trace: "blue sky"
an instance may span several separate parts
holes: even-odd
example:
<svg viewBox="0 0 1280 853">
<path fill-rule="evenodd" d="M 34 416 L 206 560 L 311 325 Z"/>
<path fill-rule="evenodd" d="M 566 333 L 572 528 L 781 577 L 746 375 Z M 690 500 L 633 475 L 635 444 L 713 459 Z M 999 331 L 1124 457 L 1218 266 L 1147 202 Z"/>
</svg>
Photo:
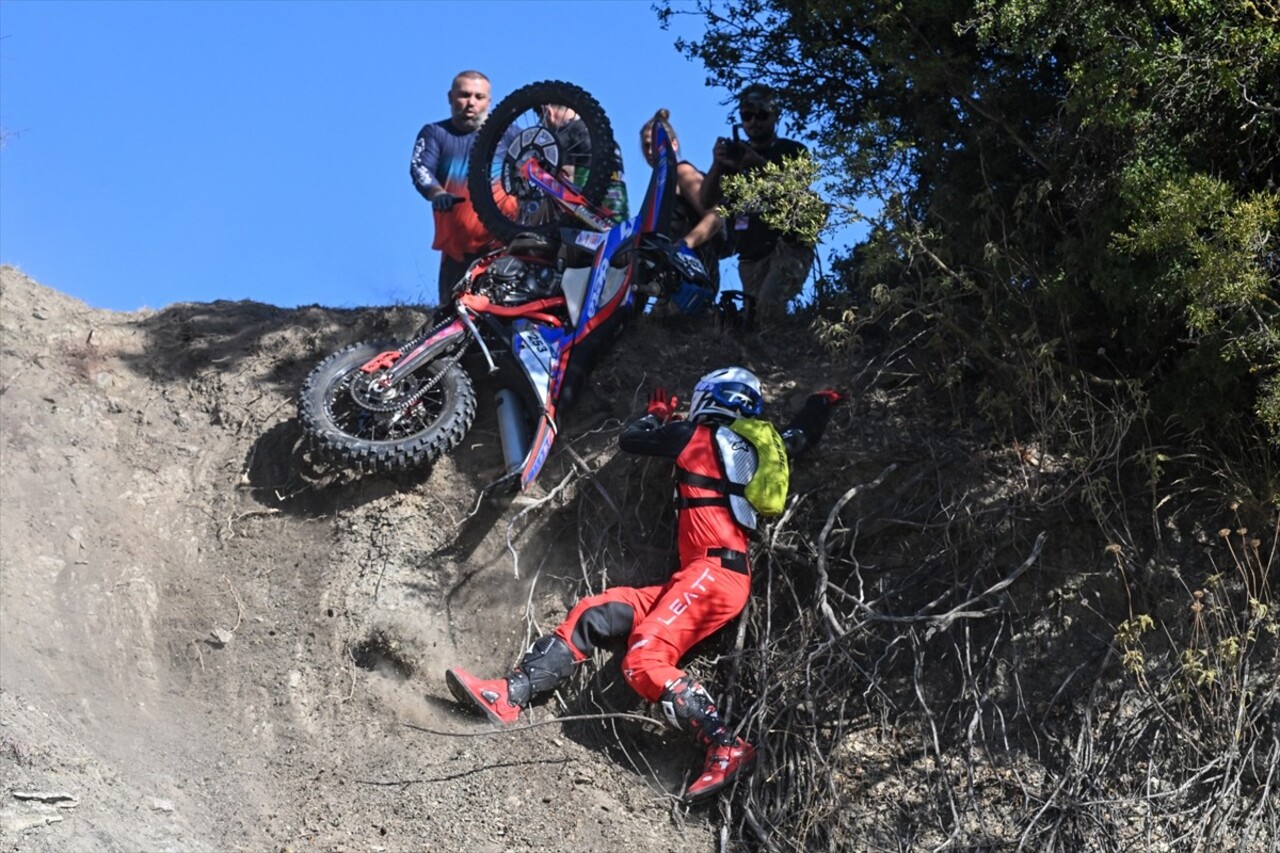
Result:
<svg viewBox="0 0 1280 853">
<path fill-rule="evenodd" d="M 433 249 L 430 207 L 411 186 L 407 163 L 420 126 L 449 115 L 445 94 L 456 71 L 477 67 L 493 80 L 494 102 L 522 84 L 549 79 L 569 80 L 591 92 L 605 107 L 621 145 L 633 198 L 641 195 L 648 173 L 638 147 L 638 127 L 660 107 L 669 108 L 685 157 L 705 171 L 715 137 L 727 133 L 730 92 L 705 86 L 706 70 L 675 51 L 676 36 L 697 37 L 698 18 L 681 18 L 663 32 L 648 0 L 361 2 L 282 0 L 144 0 L 0 0 L 0 125 L 6 136 L 0 152 L 0 262 L 15 265 L 43 284 L 109 310 L 160 308 L 175 302 L 250 299 L 285 307 L 314 304 L 343 308 L 433 299 L 439 260 Z M 732 261 L 724 262 L 724 287 L 737 286 Z"/>
</svg>

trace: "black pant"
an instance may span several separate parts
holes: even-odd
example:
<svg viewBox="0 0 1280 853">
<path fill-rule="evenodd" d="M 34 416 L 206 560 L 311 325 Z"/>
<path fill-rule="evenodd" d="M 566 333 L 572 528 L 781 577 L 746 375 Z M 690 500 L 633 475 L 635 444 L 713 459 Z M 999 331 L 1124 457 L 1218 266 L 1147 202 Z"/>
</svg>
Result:
<svg viewBox="0 0 1280 853">
<path fill-rule="evenodd" d="M 455 260 L 442 251 L 439 278 L 438 302 L 442 305 L 450 303 L 453 298 L 453 288 L 462 277 L 472 262 L 480 257 L 480 253 L 466 254 L 461 261 Z"/>
</svg>

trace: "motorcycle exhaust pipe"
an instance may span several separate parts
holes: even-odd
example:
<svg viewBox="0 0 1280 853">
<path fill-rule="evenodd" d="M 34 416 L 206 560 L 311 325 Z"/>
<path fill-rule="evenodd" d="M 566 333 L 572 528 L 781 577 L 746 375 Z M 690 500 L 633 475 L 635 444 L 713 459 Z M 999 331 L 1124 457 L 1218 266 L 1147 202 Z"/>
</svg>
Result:
<svg viewBox="0 0 1280 853">
<path fill-rule="evenodd" d="M 498 390 L 495 398 L 500 439 L 506 473 L 511 473 L 522 467 L 529 450 L 530 440 L 526 414 L 523 406 L 516 394 L 509 389 Z"/>
</svg>

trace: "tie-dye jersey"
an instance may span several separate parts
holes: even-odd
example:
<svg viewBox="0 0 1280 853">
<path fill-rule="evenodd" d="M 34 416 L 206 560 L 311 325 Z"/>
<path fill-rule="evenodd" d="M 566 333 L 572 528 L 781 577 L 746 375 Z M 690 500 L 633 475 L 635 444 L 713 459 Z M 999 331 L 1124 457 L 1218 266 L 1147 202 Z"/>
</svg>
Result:
<svg viewBox="0 0 1280 853">
<path fill-rule="evenodd" d="M 468 160 L 477 135 L 476 131 L 467 132 L 458 130 L 449 118 L 422 127 L 414 145 L 410 167 L 411 177 L 419 192 L 425 197 L 430 186 L 438 185 L 451 194 L 465 198 L 469 196 L 466 185 Z M 469 200 L 457 203 L 449 212 L 434 212 L 435 234 L 433 247 L 457 261 L 463 260 L 465 255 L 472 254 L 494 239 L 480 222 Z M 503 138 L 500 151 L 508 144 L 510 138 Z M 509 129 L 507 137 L 513 137 L 515 132 Z"/>
</svg>

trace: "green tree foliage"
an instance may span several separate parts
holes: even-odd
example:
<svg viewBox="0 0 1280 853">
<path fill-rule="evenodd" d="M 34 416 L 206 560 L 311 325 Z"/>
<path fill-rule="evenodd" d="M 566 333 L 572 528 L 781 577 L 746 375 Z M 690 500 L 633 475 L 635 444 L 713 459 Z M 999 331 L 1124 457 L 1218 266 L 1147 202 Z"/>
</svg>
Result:
<svg viewBox="0 0 1280 853">
<path fill-rule="evenodd" d="M 1151 408 L 1148 429 L 1250 430 L 1280 447 L 1280 202 L 1280 6 L 1273 0 L 850 0 L 739 0 L 698 3 L 706 34 L 680 47 L 706 64 L 712 80 L 733 89 L 755 80 L 778 87 L 798 133 L 807 138 L 839 181 L 825 190 L 840 205 L 871 195 L 883 204 L 869 240 L 855 249 L 858 290 L 934 326 L 937 350 L 966 381 L 981 380 L 988 400 L 1002 400 L 1012 424 L 1025 393 L 1026 369 L 1053 360 L 1068 396 L 1073 388 L 1138 387 Z M 690 14 L 688 7 L 667 4 L 660 15 Z"/>
<path fill-rule="evenodd" d="M 723 179 L 724 200 L 720 208 L 721 216 L 730 217 L 739 212 L 758 211 L 763 221 L 776 230 L 790 235 L 798 242 L 809 245 L 815 244 L 827 223 L 828 207 L 811 188 L 818 176 L 818 164 L 808 153 L 785 159 L 780 163 L 768 162 L 752 174 L 728 174 Z"/>
</svg>

